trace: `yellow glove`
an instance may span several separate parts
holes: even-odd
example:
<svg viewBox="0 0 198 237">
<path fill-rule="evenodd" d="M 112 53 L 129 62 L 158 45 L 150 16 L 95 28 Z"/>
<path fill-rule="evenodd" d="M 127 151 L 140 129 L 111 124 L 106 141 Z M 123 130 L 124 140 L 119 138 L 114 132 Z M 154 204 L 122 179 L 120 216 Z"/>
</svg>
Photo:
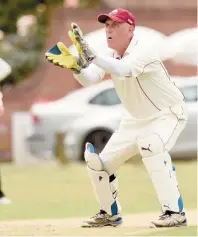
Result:
<svg viewBox="0 0 198 237">
<path fill-rule="evenodd" d="M 86 41 L 84 40 L 82 31 L 81 30 L 79 26 L 75 23 L 71 23 L 71 29 L 68 33 L 69 36 L 71 40 L 75 46 L 78 52 L 79 56 L 79 63 L 82 68 L 89 66 L 89 65 L 93 60 L 96 56 L 95 54 L 90 48 Z"/>
<path fill-rule="evenodd" d="M 71 28 L 73 29 L 69 31 L 68 34 L 71 40 L 75 46 L 79 54 L 79 55 L 83 57 L 83 52 L 82 43 L 81 46 L 79 42 L 81 42 L 80 40 L 80 36 L 82 39 L 83 35 L 82 32 L 78 26 L 74 23 L 71 23 Z"/>
<path fill-rule="evenodd" d="M 77 58 L 73 55 L 71 54 L 67 48 L 62 42 L 58 42 L 57 44 L 46 52 L 45 55 L 48 61 L 52 63 L 61 67 L 70 69 L 77 73 L 77 72 L 79 73 L 81 69 L 82 68 L 78 65 Z"/>
</svg>

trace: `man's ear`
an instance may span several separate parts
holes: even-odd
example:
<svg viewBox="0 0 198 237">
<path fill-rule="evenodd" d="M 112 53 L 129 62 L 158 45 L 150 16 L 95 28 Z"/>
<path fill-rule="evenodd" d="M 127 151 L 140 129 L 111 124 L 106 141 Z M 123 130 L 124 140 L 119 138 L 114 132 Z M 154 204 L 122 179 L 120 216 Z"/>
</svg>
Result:
<svg viewBox="0 0 198 237">
<path fill-rule="evenodd" d="M 130 35 L 133 37 L 134 35 L 134 26 L 130 25 L 129 30 Z"/>
<path fill-rule="evenodd" d="M 134 30 L 134 26 L 132 25 L 131 24 L 129 30 L 132 34 Z"/>
</svg>

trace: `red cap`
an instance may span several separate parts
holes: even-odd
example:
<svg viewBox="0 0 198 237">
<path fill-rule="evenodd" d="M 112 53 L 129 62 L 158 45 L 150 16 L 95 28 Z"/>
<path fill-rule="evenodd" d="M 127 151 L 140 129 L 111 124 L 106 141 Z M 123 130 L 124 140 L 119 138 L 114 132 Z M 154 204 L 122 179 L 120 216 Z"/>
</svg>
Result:
<svg viewBox="0 0 198 237">
<path fill-rule="evenodd" d="M 116 9 L 112 11 L 108 14 L 100 14 L 98 17 L 98 21 L 101 23 L 105 23 L 108 18 L 109 18 L 116 22 L 125 22 L 129 24 L 129 25 L 133 25 L 135 28 L 135 16 L 127 10 L 121 8 L 117 8 L 119 9 Z"/>
</svg>

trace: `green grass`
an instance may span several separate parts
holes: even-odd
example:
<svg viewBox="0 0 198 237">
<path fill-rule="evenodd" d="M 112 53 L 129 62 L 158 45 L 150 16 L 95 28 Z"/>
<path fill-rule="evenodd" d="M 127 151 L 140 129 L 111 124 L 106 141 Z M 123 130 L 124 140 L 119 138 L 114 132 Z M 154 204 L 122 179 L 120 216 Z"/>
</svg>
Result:
<svg viewBox="0 0 198 237">
<path fill-rule="evenodd" d="M 61 218 L 93 215 L 97 212 L 99 207 L 95 199 L 85 165 L 81 164 L 70 164 L 65 166 L 57 165 L 46 165 L 22 167 L 17 167 L 13 165 L 2 165 L 1 170 L 3 181 L 3 188 L 8 197 L 13 200 L 13 204 L 8 206 L 0 206 L 0 220 L 32 219 L 49 218 Z M 133 164 L 129 163 L 121 168 L 119 174 L 119 181 L 120 201 L 122 205 L 123 213 L 154 212 L 160 212 L 160 207 L 155 193 L 149 177 L 142 163 L 137 163 Z M 191 209 L 195 209 L 197 202 L 196 190 L 197 186 L 197 166 L 196 161 L 191 161 L 187 162 L 176 162 L 177 174 L 180 188 L 183 198 L 185 207 Z"/>
</svg>

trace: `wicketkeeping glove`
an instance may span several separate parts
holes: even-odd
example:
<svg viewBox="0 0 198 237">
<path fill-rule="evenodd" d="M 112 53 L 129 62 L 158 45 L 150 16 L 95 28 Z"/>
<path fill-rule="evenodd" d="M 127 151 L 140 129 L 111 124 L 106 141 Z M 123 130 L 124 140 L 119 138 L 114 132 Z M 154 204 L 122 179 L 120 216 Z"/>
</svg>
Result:
<svg viewBox="0 0 198 237">
<path fill-rule="evenodd" d="M 84 39 L 83 34 L 79 26 L 75 23 L 71 23 L 71 29 L 68 33 L 69 36 L 71 40 L 74 44 L 77 49 L 77 50 L 79 54 L 79 63 L 82 68 L 85 68 L 89 66 L 89 65 L 93 60 L 96 56 L 94 52 L 90 48 L 88 44 Z"/>
<path fill-rule="evenodd" d="M 59 66 L 63 68 L 67 68 L 72 70 L 75 73 L 80 73 L 81 69 L 81 68 L 78 63 L 78 59 L 73 55 L 71 54 L 67 48 L 62 42 L 58 42 L 57 44 L 46 52 L 45 55 L 48 61 L 54 64 L 55 65 Z"/>
</svg>

